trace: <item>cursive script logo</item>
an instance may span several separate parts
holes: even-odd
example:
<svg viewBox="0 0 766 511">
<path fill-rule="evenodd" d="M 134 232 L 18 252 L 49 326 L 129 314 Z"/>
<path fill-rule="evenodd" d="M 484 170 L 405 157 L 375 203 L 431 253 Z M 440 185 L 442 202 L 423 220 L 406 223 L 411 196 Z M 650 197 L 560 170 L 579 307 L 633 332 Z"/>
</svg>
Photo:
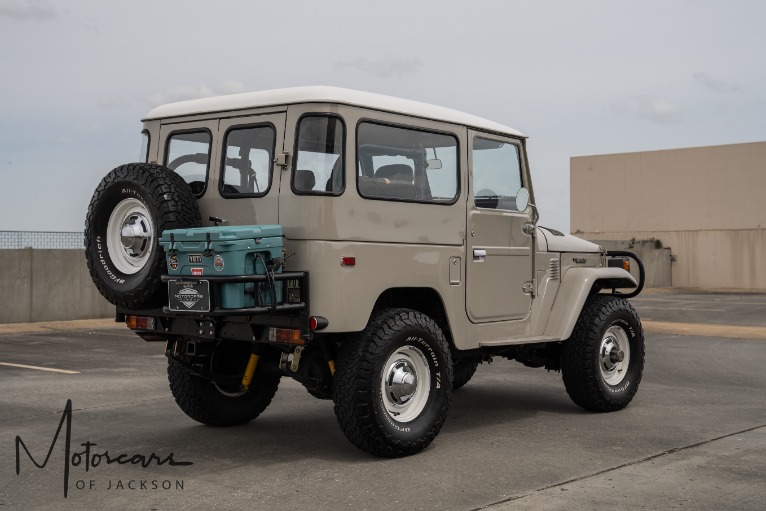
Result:
<svg viewBox="0 0 766 511">
<path fill-rule="evenodd" d="M 153 464 L 157 465 L 184 466 L 192 465 L 192 462 L 184 461 L 176 461 L 172 452 L 163 459 L 153 452 L 149 455 L 137 454 L 131 455 L 127 454 L 111 455 L 109 451 L 95 452 L 91 449 L 99 444 L 87 441 L 79 445 L 85 448 L 80 452 L 72 453 L 71 442 L 72 412 L 72 401 L 68 399 L 64 411 L 44 461 L 40 463 L 33 457 L 28 448 L 20 436 L 16 436 L 15 442 L 16 458 L 16 474 L 20 475 L 21 463 L 21 450 L 22 448 L 31 462 L 39 469 L 45 468 L 50 459 L 64 424 L 66 424 L 64 451 L 64 497 L 68 497 L 70 466 L 75 467 L 84 465 L 86 473 L 103 463 L 107 465 L 114 464 L 124 465 L 126 464 L 139 465 L 146 468 Z"/>
</svg>

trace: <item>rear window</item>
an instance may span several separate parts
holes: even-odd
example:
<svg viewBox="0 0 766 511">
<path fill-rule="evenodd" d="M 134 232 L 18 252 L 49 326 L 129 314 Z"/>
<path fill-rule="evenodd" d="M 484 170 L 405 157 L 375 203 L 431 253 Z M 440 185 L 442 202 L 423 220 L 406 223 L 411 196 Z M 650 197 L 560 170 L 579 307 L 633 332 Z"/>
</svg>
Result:
<svg viewBox="0 0 766 511">
<path fill-rule="evenodd" d="M 276 137 L 275 128 L 271 125 L 261 125 L 263 126 L 235 127 L 227 132 L 224 144 L 225 148 L 222 178 L 219 187 L 221 194 L 226 197 L 257 197 L 264 196 L 270 190 L 273 168 L 274 150 Z"/>
<path fill-rule="evenodd" d="M 458 143 L 456 136 L 419 129 L 385 125 L 369 122 L 363 122 L 358 125 L 357 140 L 357 184 L 360 195 L 366 198 L 445 204 L 455 203 L 459 193 Z"/>
<path fill-rule="evenodd" d="M 141 145 L 139 155 L 139 161 L 144 163 L 148 163 L 148 154 L 150 142 L 150 137 L 149 132 L 145 130 L 141 134 Z"/>
<path fill-rule="evenodd" d="M 291 186 L 295 194 L 319 194 L 340 195 L 345 188 L 344 177 L 344 148 L 345 128 L 341 119 L 335 116 L 323 115 L 309 115 L 302 118 L 297 129 L 296 154 L 294 161 Z"/>
<path fill-rule="evenodd" d="M 165 161 L 165 166 L 178 173 L 190 186 L 195 196 L 201 196 L 205 191 L 210 158 L 211 134 L 207 131 L 174 132 L 168 139 Z"/>
</svg>

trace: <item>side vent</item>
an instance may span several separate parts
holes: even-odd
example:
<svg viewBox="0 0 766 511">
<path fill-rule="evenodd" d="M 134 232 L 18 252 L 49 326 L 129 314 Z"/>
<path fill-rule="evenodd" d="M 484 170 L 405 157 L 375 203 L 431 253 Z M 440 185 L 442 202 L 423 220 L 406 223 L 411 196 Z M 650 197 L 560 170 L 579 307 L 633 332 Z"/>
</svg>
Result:
<svg viewBox="0 0 766 511">
<path fill-rule="evenodd" d="M 549 278 L 552 280 L 558 280 L 560 276 L 560 268 L 559 259 L 557 258 L 555 259 L 550 259 L 549 270 Z"/>
</svg>

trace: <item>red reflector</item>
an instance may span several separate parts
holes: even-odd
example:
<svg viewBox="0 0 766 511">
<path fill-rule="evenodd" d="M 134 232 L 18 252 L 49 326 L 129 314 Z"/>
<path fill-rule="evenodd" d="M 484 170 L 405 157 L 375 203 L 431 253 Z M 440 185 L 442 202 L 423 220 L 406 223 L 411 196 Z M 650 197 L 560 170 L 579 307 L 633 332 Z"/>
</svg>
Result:
<svg viewBox="0 0 766 511">
<path fill-rule="evenodd" d="M 356 258 L 354 257 L 342 257 L 341 260 L 341 265 L 344 266 L 355 266 L 356 262 Z"/>
<path fill-rule="evenodd" d="M 317 330 L 321 330 L 325 328 L 329 325 L 329 321 L 325 317 L 321 316 L 311 316 L 309 319 L 309 324 L 310 330 L 314 331 Z"/>
</svg>

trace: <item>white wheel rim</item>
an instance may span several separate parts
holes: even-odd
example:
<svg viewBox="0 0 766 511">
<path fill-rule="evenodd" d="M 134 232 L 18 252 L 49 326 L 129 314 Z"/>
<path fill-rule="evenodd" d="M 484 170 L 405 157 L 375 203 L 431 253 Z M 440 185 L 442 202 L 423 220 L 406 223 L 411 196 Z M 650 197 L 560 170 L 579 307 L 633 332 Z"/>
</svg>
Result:
<svg viewBox="0 0 766 511">
<path fill-rule="evenodd" d="M 606 383 L 612 386 L 619 385 L 626 377 L 630 362 L 630 346 L 627 334 L 623 328 L 619 326 L 613 325 L 606 332 L 602 339 L 599 351 L 599 365 L 602 377 Z"/>
<path fill-rule="evenodd" d="M 141 201 L 134 198 L 127 198 L 118 203 L 111 213 L 107 226 L 106 237 L 108 253 L 116 269 L 127 275 L 135 274 L 142 270 L 150 259 L 153 251 L 155 236 L 151 214 Z"/>
<path fill-rule="evenodd" d="M 412 346 L 405 346 L 396 350 L 388 359 L 383 367 L 381 386 L 382 397 L 385 409 L 393 421 L 403 423 L 410 422 L 418 418 L 426 406 L 431 390 L 431 376 L 426 357 L 419 349 Z"/>
</svg>

